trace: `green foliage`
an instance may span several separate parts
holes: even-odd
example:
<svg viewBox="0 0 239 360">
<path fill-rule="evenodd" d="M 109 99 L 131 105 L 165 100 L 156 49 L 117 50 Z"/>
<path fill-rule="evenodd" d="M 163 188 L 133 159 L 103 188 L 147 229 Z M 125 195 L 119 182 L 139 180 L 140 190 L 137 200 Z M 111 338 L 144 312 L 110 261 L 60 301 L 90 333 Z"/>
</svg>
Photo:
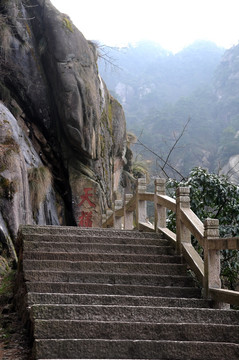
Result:
<svg viewBox="0 0 239 360">
<path fill-rule="evenodd" d="M 69 31 L 73 33 L 73 25 L 71 21 L 68 17 L 64 16 L 66 17 L 63 17 L 63 24 L 65 28 L 69 30 Z"/>
<path fill-rule="evenodd" d="M 15 278 L 15 270 L 10 269 L 12 268 L 7 268 L 2 275 L 2 277 L 0 287 L 0 295 L 1 303 L 5 301 L 7 299 L 11 298 L 13 294 L 13 290 Z"/>
<path fill-rule="evenodd" d="M 4 198 L 10 200 L 12 200 L 16 191 L 17 187 L 16 182 L 14 181 L 12 181 L 0 175 L 0 198 Z"/>
<path fill-rule="evenodd" d="M 206 170 L 199 167 L 192 169 L 187 180 L 185 181 L 179 182 L 175 180 L 169 180 L 167 183 L 167 188 L 170 195 L 175 194 L 175 189 L 180 186 L 186 187 L 190 187 L 190 192 L 191 208 L 198 217 L 203 221 L 207 218 L 215 218 L 219 220 L 219 229 L 221 237 L 239 236 L 239 230 L 238 226 L 239 218 L 239 187 L 236 185 L 229 182 L 226 176 L 210 173 Z M 221 275 L 227 278 L 225 283 L 231 288 L 234 288 L 238 279 L 239 265 L 239 251 L 223 250 L 222 253 L 222 268 Z M 175 216 L 170 212 L 169 221 L 169 227 L 175 232 Z M 194 239 L 193 242 L 198 251 L 202 253 L 202 251 L 200 247 Z"/>
<path fill-rule="evenodd" d="M 28 170 L 28 177 L 30 192 L 31 198 L 31 202 L 34 216 L 36 216 L 36 214 L 39 209 L 40 204 L 43 202 L 50 187 L 52 182 L 52 177 L 50 171 L 45 166 L 41 166 L 39 167 L 35 167 Z"/>
</svg>

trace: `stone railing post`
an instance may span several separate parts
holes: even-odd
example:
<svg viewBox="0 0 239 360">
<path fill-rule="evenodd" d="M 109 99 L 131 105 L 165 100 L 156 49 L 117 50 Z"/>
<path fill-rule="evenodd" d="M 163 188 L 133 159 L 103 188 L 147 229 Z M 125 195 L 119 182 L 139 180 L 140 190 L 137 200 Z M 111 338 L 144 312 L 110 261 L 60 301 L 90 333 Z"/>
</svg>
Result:
<svg viewBox="0 0 239 360">
<path fill-rule="evenodd" d="M 180 254 L 182 253 L 181 244 L 183 242 L 187 242 L 191 243 L 191 234 L 187 227 L 182 223 L 181 218 L 181 209 L 184 208 L 190 208 L 190 198 L 189 193 L 190 195 L 190 189 L 187 187 L 178 187 L 176 193 L 176 229 L 177 249 L 177 253 Z"/>
<path fill-rule="evenodd" d="M 138 229 L 139 227 L 139 222 L 145 222 L 147 217 L 147 202 L 143 200 L 139 200 L 139 194 L 142 194 L 146 192 L 146 178 L 139 178 L 138 181 L 137 191 L 136 204 L 136 225 Z"/>
<path fill-rule="evenodd" d="M 125 194 L 124 209 L 124 229 L 127 230 L 132 230 L 134 228 L 133 223 L 133 211 L 127 211 L 126 206 L 133 196 L 132 194 Z"/>
<path fill-rule="evenodd" d="M 166 208 L 162 206 L 157 203 L 157 194 L 160 195 L 164 195 L 166 194 L 166 190 L 165 183 L 166 185 L 166 180 L 162 178 L 156 178 L 154 183 L 155 185 L 154 207 L 155 213 L 155 231 L 158 232 L 158 227 L 166 228 Z"/>
<path fill-rule="evenodd" d="M 209 241 L 219 237 L 219 221 L 216 219 L 206 219 L 204 223 L 204 287 L 205 297 L 208 297 L 209 293 L 209 288 L 221 288 L 220 271 L 220 250 L 213 250 L 209 249 Z"/>
<path fill-rule="evenodd" d="M 122 216 L 117 216 L 116 211 L 122 208 L 123 204 L 122 200 L 115 200 L 114 215 L 114 228 L 117 229 L 122 229 Z"/>
</svg>

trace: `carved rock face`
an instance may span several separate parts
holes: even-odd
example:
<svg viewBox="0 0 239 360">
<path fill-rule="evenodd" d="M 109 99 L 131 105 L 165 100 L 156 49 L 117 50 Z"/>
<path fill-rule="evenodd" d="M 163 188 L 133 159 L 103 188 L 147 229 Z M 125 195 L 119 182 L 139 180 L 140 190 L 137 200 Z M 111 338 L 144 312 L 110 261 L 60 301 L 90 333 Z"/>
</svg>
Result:
<svg viewBox="0 0 239 360">
<path fill-rule="evenodd" d="M 23 118 L 34 147 L 40 156 L 44 164 L 52 173 L 55 191 L 60 196 L 66 215 L 64 222 L 68 224 L 79 224 L 80 209 L 74 206 L 79 201 L 86 188 L 94 188 L 96 206 L 94 224 L 100 225 L 99 219 L 103 210 L 110 206 L 114 191 L 118 191 L 122 169 L 124 162 L 126 128 L 124 115 L 121 105 L 114 99 L 110 95 L 98 73 L 97 60 L 97 50 L 95 45 L 87 41 L 77 28 L 73 25 L 68 16 L 59 12 L 54 8 L 49 0 L 32 0 L 30 7 L 19 1 L 8 6 L 7 3 L 2 11 L 14 30 L 9 27 L 9 51 L 6 51 L 6 59 L 0 58 L 1 69 L 7 74 L 3 86 L 10 91 L 10 97 L 14 99 L 23 112 L 20 116 Z"/>
</svg>

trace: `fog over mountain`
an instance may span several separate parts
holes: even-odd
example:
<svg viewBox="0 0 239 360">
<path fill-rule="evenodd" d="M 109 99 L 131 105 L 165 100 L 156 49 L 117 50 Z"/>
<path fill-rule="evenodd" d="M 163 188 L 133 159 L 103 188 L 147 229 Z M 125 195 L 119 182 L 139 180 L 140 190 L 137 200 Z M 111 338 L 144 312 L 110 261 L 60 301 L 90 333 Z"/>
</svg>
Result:
<svg viewBox="0 0 239 360">
<path fill-rule="evenodd" d="M 140 136 L 140 140 L 158 154 L 165 158 L 190 117 L 190 121 L 176 148 L 172 153 L 169 160 L 172 165 L 177 167 L 185 176 L 193 166 L 202 166 L 207 168 L 211 171 L 216 171 L 228 162 L 230 157 L 239 153 L 237 137 L 239 129 L 239 109 L 237 95 L 239 91 L 239 63 L 237 59 L 239 47 L 235 46 L 227 51 L 210 42 L 198 41 L 176 54 L 170 53 L 153 42 L 142 42 L 127 48 L 100 48 L 102 56 L 99 65 L 101 74 L 111 92 L 123 104 L 126 114 L 128 130 Z M 144 158 L 155 158 L 148 152 L 144 153 Z M 158 170 L 153 161 L 152 171 L 157 173 Z M 141 148 L 137 146 L 134 151 L 142 152 Z"/>
</svg>

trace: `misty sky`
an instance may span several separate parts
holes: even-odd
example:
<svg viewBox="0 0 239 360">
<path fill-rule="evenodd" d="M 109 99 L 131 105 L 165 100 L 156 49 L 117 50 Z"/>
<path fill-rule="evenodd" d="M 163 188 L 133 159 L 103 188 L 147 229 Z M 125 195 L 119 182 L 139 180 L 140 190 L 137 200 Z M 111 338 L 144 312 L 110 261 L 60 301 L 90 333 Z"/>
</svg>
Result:
<svg viewBox="0 0 239 360">
<path fill-rule="evenodd" d="M 97 40 L 103 44 L 111 46 L 122 46 L 142 40 L 151 40 L 156 42 L 166 49 L 175 52 L 192 43 L 196 40 L 209 40 L 214 42 L 218 45 L 227 48 L 237 44 L 239 40 L 239 23 L 238 19 L 239 9 L 239 0 L 117 0 L 51 0 L 53 4 L 61 11 L 69 15 L 74 23 L 88 40 Z"/>
</svg>

